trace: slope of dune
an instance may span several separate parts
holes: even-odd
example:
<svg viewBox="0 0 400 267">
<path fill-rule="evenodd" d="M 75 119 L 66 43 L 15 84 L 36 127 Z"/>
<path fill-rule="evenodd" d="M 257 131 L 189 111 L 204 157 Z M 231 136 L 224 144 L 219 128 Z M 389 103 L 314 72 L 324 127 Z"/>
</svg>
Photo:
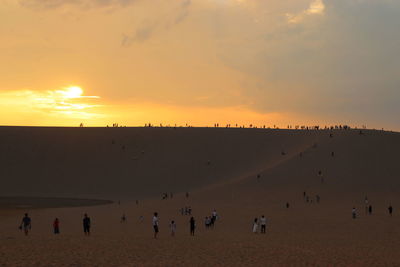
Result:
<svg viewBox="0 0 400 267">
<path fill-rule="evenodd" d="M 0 189 L 0 195 L 11 195 L 85 197 L 102 197 L 137 198 L 160 195 L 164 192 L 175 192 L 190 191 L 197 188 L 236 177 L 260 168 L 266 164 L 272 164 L 282 159 L 281 152 L 285 151 L 288 155 L 295 154 L 313 144 L 316 133 L 308 132 L 282 131 L 251 129 L 159 128 L 42 128 L 20 127 L 1 127 L 0 132 L 0 175 L 3 185 Z"/>
</svg>

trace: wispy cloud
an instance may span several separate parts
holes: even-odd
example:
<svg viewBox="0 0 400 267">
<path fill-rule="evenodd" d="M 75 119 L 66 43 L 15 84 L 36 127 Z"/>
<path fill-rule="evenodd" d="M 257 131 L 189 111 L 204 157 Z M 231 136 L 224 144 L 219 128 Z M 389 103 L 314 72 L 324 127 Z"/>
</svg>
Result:
<svg viewBox="0 0 400 267">
<path fill-rule="evenodd" d="M 296 14 L 288 13 L 286 14 L 288 22 L 292 24 L 294 24 L 301 23 L 307 16 L 314 15 L 323 15 L 325 11 L 325 5 L 323 1 L 324 0 L 313 0 L 307 9 L 301 12 Z"/>
<path fill-rule="evenodd" d="M 121 45 L 125 47 L 132 45 L 130 44 L 146 41 L 152 37 L 153 33 L 161 29 L 165 29 L 182 22 L 187 18 L 189 14 L 189 10 L 192 3 L 191 0 L 185 0 L 178 2 L 177 8 L 173 8 L 162 16 L 156 18 L 152 21 L 144 21 L 133 33 L 123 34 Z"/>
<path fill-rule="evenodd" d="M 104 7 L 108 7 L 127 6 L 137 1 L 138 0 L 20 0 L 19 2 L 22 6 L 35 9 L 55 9 L 64 7 L 69 6 L 77 6 L 85 8 Z"/>
</svg>

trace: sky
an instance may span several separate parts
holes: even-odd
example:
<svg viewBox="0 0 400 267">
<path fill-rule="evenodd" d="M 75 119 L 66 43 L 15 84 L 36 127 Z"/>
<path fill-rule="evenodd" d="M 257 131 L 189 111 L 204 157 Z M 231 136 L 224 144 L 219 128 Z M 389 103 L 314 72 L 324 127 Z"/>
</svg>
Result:
<svg viewBox="0 0 400 267">
<path fill-rule="evenodd" d="M 400 33 L 400 1 L 395 0 L 121 0 L 1 0 L 0 8 L 0 125 L 71 126 L 78 126 L 81 122 L 88 126 L 102 126 L 114 124 L 140 126 L 146 123 L 158 124 L 206 126 L 227 124 L 280 126 L 295 125 L 320 125 L 343 124 L 400 130 Z"/>
</svg>

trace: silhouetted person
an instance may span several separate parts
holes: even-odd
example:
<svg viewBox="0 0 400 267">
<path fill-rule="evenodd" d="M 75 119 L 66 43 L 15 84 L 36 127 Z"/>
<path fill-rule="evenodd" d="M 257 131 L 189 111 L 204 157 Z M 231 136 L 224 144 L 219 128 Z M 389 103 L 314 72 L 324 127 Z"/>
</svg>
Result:
<svg viewBox="0 0 400 267">
<path fill-rule="evenodd" d="M 265 234 L 266 232 L 266 219 L 263 214 L 262 217 L 260 219 L 261 229 L 261 233 Z"/>
<path fill-rule="evenodd" d="M 59 219 L 57 218 L 56 217 L 53 223 L 53 226 L 54 234 L 58 234 L 60 233 L 59 228 Z"/>
<path fill-rule="evenodd" d="M 90 235 L 91 220 L 90 219 L 86 213 L 85 212 L 83 220 L 83 224 L 84 234 L 88 236 Z"/>
<path fill-rule="evenodd" d="M 288 210 L 289 206 L 290 206 L 288 202 L 286 203 L 286 207 Z"/>
<path fill-rule="evenodd" d="M 20 227 L 20 229 L 23 229 L 26 236 L 27 235 L 28 235 L 29 230 L 31 230 L 31 219 L 26 212 L 22 220 Z"/>
<path fill-rule="evenodd" d="M 124 213 L 121 218 L 121 223 L 127 222 L 126 221 L 127 219 Z"/>
<path fill-rule="evenodd" d="M 172 220 L 170 224 L 171 236 L 173 236 L 174 238 L 176 231 L 176 224 L 174 220 Z"/>
<path fill-rule="evenodd" d="M 318 195 L 316 195 L 316 202 L 319 203 L 320 201 L 320 196 Z"/>
<path fill-rule="evenodd" d="M 356 211 L 356 210 L 353 206 L 352 213 L 352 218 L 355 219 L 356 219 L 357 216 Z"/>
<path fill-rule="evenodd" d="M 190 197 L 189 196 L 189 193 L 187 191 L 186 193 L 186 198 Z"/>
<path fill-rule="evenodd" d="M 191 236 L 194 236 L 195 232 L 195 221 L 194 217 L 191 217 L 190 222 L 190 232 Z"/>
<path fill-rule="evenodd" d="M 369 205 L 368 210 L 369 215 L 373 214 L 372 213 L 372 207 L 373 206 Z"/>
<path fill-rule="evenodd" d="M 155 212 L 153 218 L 152 223 L 154 231 L 154 238 L 157 239 L 158 231 L 159 233 L 158 224 L 159 226 L 158 218 L 158 214 L 159 213 Z"/>
<path fill-rule="evenodd" d="M 212 213 L 211 222 L 211 223 L 214 228 L 214 225 L 217 219 L 217 211 L 214 209 Z"/>
<path fill-rule="evenodd" d="M 303 198 L 307 197 L 306 196 L 306 192 L 304 190 L 303 194 Z"/>
<path fill-rule="evenodd" d="M 392 215 L 393 209 L 391 205 L 388 207 L 388 210 L 391 217 Z"/>
</svg>

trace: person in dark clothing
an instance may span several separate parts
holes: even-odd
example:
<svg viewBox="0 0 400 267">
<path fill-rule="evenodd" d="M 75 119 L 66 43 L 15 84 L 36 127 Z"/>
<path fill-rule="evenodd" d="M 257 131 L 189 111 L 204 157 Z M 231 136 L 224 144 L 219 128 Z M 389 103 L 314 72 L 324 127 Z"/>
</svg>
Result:
<svg viewBox="0 0 400 267">
<path fill-rule="evenodd" d="M 288 207 L 289 209 L 290 205 L 287 201 L 286 206 L 287 209 Z"/>
<path fill-rule="evenodd" d="M 190 232 L 191 236 L 194 236 L 195 232 L 195 221 L 194 217 L 191 217 L 190 222 Z"/>
<path fill-rule="evenodd" d="M 369 215 L 373 214 L 372 213 L 372 207 L 373 206 L 369 205 L 368 210 Z"/>
<path fill-rule="evenodd" d="M 90 235 L 91 220 L 90 219 L 87 214 L 84 214 L 83 223 L 84 234 L 88 236 Z"/>
<path fill-rule="evenodd" d="M 59 228 L 59 219 L 57 218 L 56 217 L 53 223 L 54 234 L 58 234 L 60 233 Z"/>
<path fill-rule="evenodd" d="M 388 207 L 388 210 L 391 217 L 392 215 L 393 209 L 391 205 Z"/>
<path fill-rule="evenodd" d="M 25 235 L 28 235 L 29 230 L 31 230 L 31 219 L 26 212 L 25 215 L 22 220 L 20 227 L 21 231 L 23 228 Z"/>
</svg>

